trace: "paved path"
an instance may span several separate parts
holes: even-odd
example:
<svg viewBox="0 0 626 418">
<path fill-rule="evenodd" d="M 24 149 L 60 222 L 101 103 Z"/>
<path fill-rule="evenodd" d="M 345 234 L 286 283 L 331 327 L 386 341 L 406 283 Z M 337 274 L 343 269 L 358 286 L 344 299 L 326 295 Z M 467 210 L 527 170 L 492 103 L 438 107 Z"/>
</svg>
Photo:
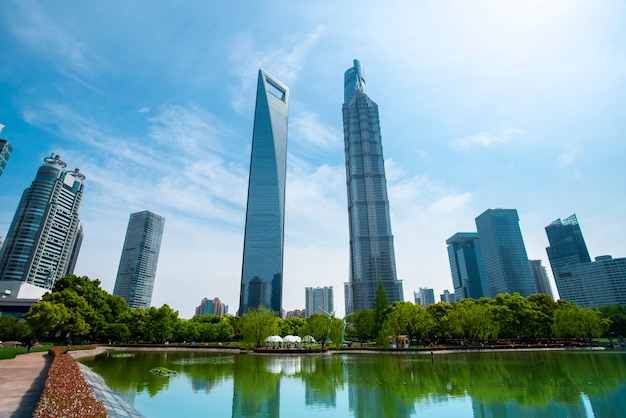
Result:
<svg viewBox="0 0 626 418">
<path fill-rule="evenodd" d="M 37 403 L 41 396 L 48 371 L 52 358 L 45 352 L 32 353 L 19 355 L 13 359 L 7 360 L 0 360 L 0 418 L 31 418 Z"/>
</svg>

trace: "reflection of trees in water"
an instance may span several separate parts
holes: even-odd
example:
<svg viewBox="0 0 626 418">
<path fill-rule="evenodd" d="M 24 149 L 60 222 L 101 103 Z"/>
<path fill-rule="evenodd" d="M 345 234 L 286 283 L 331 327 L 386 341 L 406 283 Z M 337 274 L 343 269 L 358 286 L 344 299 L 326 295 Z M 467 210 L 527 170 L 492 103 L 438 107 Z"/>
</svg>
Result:
<svg viewBox="0 0 626 418">
<path fill-rule="evenodd" d="M 581 404 L 581 393 L 585 393 L 592 399 L 599 396 L 610 396 L 626 383 L 626 356 L 611 353 L 567 352 L 519 352 L 513 353 L 496 352 L 490 353 L 459 354 L 428 356 L 385 355 L 360 358 L 345 356 L 351 394 L 363 392 L 364 400 L 354 398 L 355 409 L 362 405 L 368 407 L 375 392 L 371 393 L 366 389 L 380 387 L 380 402 L 385 405 L 385 411 L 396 408 L 395 399 L 400 399 L 408 406 L 418 401 L 440 397 L 463 397 L 468 394 L 476 405 L 513 403 L 519 406 L 545 407 L 556 402 L 567 405 Z"/>
<path fill-rule="evenodd" d="M 626 386 L 626 357 L 623 352 L 555 351 L 518 352 L 495 352 L 426 355 L 386 354 L 371 355 L 359 354 L 296 356 L 265 356 L 261 355 L 171 352 L 142 352 L 131 358 L 99 358 L 87 364 L 103 377 L 111 388 L 119 392 L 146 391 L 152 396 L 168 387 L 170 379 L 152 375 L 148 370 L 161 366 L 175 370 L 189 378 L 194 389 L 208 391 L 225 379 L 234 379 L 233 417 L 279 416 L 280 379 L 298 379 L 305 383 L 305 405 L 336 405 L 337 392 L 347 388 L 350 408 L 356 417 L 380 415 L 401 417 L 412 415 L 416 402 L 443 402 L 449 398 L 471 396 L 476 416 L 488 416 L 500 410 L 506 417 L 522 409 L 527 413 L 538 408 L 560 417 L 563 413 L 575 416 L 582 407 L 581 393 L 587 395 L 594 409 L 608 410 L 615 405 L 626 406 L 617 394 L 624 394 Z M 544 416 L 541 411 L 531 416 Z"/>
<path fill-rule="evenodd" d="M 127 358 L 112 358 L 107 355 L 98 357 L 88 364 L 93 370 L 104 378 L 108 386 L 121 393 L 133 391 L 141 393 L 145 390 L 153 397 L 162 390 L 166 390 L 169 386 L 170 378 L 154 375 L 148 371 L 156 367 L 165 367 L 176 371 L 181 375 L 189 376 L 194 390 L 201 390 L 207 392 L 223 379 L 232 375 L 235 356 L 231 354 L 223 354 L 188 352 L 167 352 L 163 351 L 151 352 L 138 352 L 136 356 Z"/>
<path fill-rule="evenodd" d="M 279 387 L 281 372 L 272 360 L 280 359 L 275 357 L 271 358 L 255 355 L 243 354 L 237 356 L 234 366 L 233 418 L 254 417 L 278 417 L 280 404 Z"/>
</svg>

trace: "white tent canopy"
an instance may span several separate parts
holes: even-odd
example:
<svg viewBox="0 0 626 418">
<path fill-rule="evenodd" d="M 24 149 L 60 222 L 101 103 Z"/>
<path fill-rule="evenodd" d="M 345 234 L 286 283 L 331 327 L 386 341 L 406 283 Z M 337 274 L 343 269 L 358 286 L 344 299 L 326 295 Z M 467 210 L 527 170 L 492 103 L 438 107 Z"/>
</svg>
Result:
<svg viewBox="0 0 626 418">
<path fill-rule="evenodd" d="M 301 340 L 301 338 L 297 336 L 290 335 L 286 335 L 288 336 L 283 337 L 283 342 L 288 343 L 299 343 Z"/>
<path fill-rule="evenodd" d="M 265 341 L 268 346 L 270 346 L 270 345 L 275 348 L 281 346 L 283 342 L 283 340 L 280 336 L 276 335 L 271 336 L 267 337 Z"/>
</svg>

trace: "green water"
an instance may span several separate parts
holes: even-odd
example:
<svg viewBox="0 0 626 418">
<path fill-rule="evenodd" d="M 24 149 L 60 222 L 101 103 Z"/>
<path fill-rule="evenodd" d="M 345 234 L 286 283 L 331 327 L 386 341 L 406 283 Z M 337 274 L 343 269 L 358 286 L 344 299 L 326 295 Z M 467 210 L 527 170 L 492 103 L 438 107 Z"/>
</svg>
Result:
<svg viewBox="0 0 626 418">
<path fill-rule="evenodd" d="M 137 352 L 133 357 L 117 358 L 106 354 L 86 363 L 104 378 L 108 385 L 147 417 L 211 416 L 216 417 L 455 417 L 626 417 L 626 352 L 612 351 L 559 351 L 462 353 L 441 355 L 362 354 L 284 356 L 168 351 L 164 352 Z M 154 376 L 149 370 L 159 366 L 178 371 L 177 377 Z"/>
</svg>

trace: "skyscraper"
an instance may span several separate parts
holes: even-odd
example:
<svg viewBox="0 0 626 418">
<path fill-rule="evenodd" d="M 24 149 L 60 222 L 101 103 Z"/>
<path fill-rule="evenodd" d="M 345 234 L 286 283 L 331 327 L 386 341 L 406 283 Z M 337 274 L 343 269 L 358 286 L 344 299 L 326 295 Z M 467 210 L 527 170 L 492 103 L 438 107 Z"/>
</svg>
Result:
<svg viewBox="0 0 626 418">
<path fill-rule="evenodd" d="M 482 259 L 482 255 L 478 238 L 478 233 L 474 232 L 459 232 L 446 240 L 448 256 L 454 289 L 454 296 L 456 301 L 466 298 L 472 298 L 477 299 L 481 297 L 490 295 Z"/>
<path fill-rule="evenodd" d="M 529 260 L 531 271 L 537 292 L 550 296 L 553 300 L 554 298 L 552 291 L 546 271 L 546 268 L 542 264 L 541 260 Z"/>
<path fill-rule="evenodd" d="M 344 73 L 344 103 L 342 108 L 344 133 L 350 240 L 350 271 L 348 291 L 351 295 L 348 314 L 355 311 L 374 308 L 375 296 L 379 281 L 383 283 L 390 303 L 404 300 L 402 284 L 397 278 L 393 239 L 391 228 L 378 109 L 377 105 L 367 96 L 363 68 L 358 60 L 354 60 L 354 65 Z"/>
<path fill-rule="evenodd" d="M 498 294 L 519 292 L 523 297 L 536 293 L 536 290 L 519 224 L 517 209 L 488 209 L 475 219 L 485 272 L 489 290 L 489 297 L 494 297 Z"/>
<path fill-rule="evenodd" d="M 550 245 L 546 248 L 560 298 L 577 304 L 581 306 L 594 308 L 606 305 L 621 305 L 626 304 L 626 258 L 613 259 L 610 255 L 599 256 L 592 262 L 583 237 L 576 215 L 572 215 L 564 220 L 557 219 L 545 228 Z"/>
<path fill-rule="evenodd" d="M 1 176 L 6 166 L 13 149 L 7 140 L 0 139 L 0 176 Z M 5 125 L 0 124 L 0 134 Z"/>
<path fill-rule="evenodd" d="M 441 294 L 440 295 L 440 301 L 452 304 L 456 303 L 455 294 L 452 294 L 447 290 L 442 291 L 445 293 Z"/>
<path fill-rule="evenodd" d="M 251 155 L 246 216 L 239 309 L 239 315 L 245 314 L 249 308 L 263 307 L 281 314 L 282 306 L 285 188 L 289 89 L 265 71 L 259 69 Z"/>
<path fill-rule="evenodd" d="M 626 305 L 626 258 L 613 258 L 609 255 L 595 257 L 595 261 L 591 262 L 569 264 L 560 268 L 559 274 L 555 279 L 560 298 L 576 304 L 582 307 L 596 308 L 601 306 L 614 305 Z"/>
<path fill-rule="evenodd" d="M 163 217 L 149 211 L 142 211 L 130 215 L 114 289 L 114 295 L 124 298 L 131 308 L 150 308 L 161 243 L 165 220 Z"/>
<path fill-rule="evenodd" d="M 434 289 L 428 288 L 419 288 L 419 292 L 414 292 L 414 300 L 416 305 L 424 306 L 425 307 L 435 303 Z"/>
<path fill-rule="evenodd" d="M 203 298 L 200 305 L 195 309 L 195 316 L 205 315 L 210 314 L 214 315 L 221 316 L 225 315 L 227 311 L 227 306 L 223 303 L 217 297 L 213 299 Z"/>
<path fill-rule="evenodd" d="M 574 214 L 563 220 L 559 219 L 554 221 L 549 225 L 545 227 L 546 234 L 550 245 L 546 249 L 555 281 L 559 274 L 559 270 L 564 266 L 577 263 L 585 263 L 592 262 L 584 240 L 576 215 Z"/>
<path fill-rule="evenodd" d="M 13 150 L 12 146 L 10 144 L 7 140 L 1 139 L 0 140 L 0 176 L 2 175 L 5 169 L 8 162 L 10 156 Z"/>
<path fill-rule="evenodd" d="M 76 249 L 76 236 L 79 224 L 78 211 L 82 196 L 85 176 L 77 169 L 73 171 L 64 171 L 66 165 L 57 154 L 44 159 L 44 164 L 39 168 L 35 179 L 29 188 L 24 191 L 0 254 L 0 280 L 18 280 L 50 289 L 56 280 L 72 272 L 71 259 Z"/>
<path fill-rule="evenodd" d="M 316 287 L 318 288 L 308 287 L 305 288 L 305 301 L 306 317 L 309 317 L 314 314 L 334 313 L 334 305 L 333 286 L 328 287 Z"/>
</svg>

